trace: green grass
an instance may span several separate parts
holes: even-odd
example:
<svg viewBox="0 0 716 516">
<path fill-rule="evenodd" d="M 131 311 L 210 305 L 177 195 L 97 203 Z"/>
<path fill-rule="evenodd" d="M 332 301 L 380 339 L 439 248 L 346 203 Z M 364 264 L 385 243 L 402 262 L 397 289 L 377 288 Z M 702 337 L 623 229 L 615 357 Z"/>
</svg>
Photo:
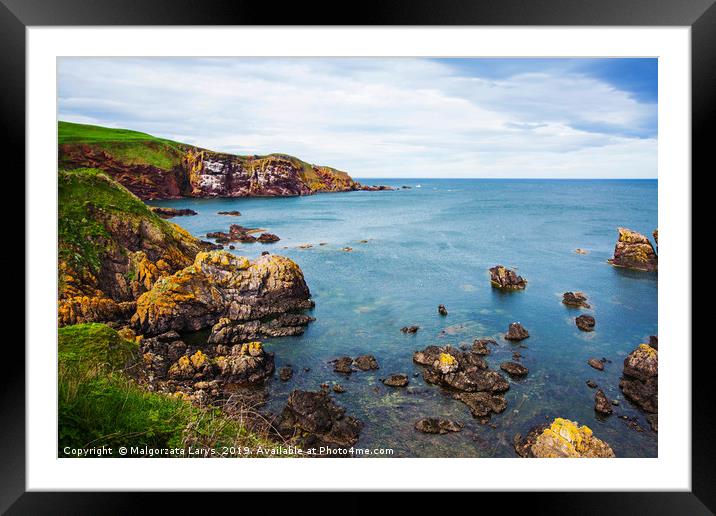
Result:
<svg viewBox="0 0 716 516">
<path fill-rule="evenodd" d="M 96 209 L 112 212 L 120 212 L 126 216 L 148 217 L 157 224 L 166 225 L 144 203 L 130 192 L 97 169 L 77 169 L 69 171 L 60 170 L 58 174 L 58 243 L 60 260 L 65 261 L 74 269 L 78 271 L 88 269 L 93 273 L 98 271 L 103 250 L 109 235 L 105 227 L 97 218 L 95 214 Z"/>
<path fill-rule="evenodd" d="M 105 325 L 94 323 L 59 328 L 58 359 L 59 435 L 58 448 L 60 456 L 72 456 L 65 453 L 65 448 L 113 447 L 113 456 L 118 456 L 118 447 L 186 448 L 191 445 L 220 451 L 223 446 L 273 446 L 265 437 L 250 433 L 236 421 L 224 415 L 217 409 L 204 409 L 168 395 L 145 391 L 128 376 L 138 356 L 137 344 L 124 339 L 115 331 Z"/>
<path fill-rule="evenodd" d="M 170 169 L 179 164 L 184 153 L 184 145 L 174 141 L 155 137 L 146 133 L 124 129 L 119 129 L 60 121 L 58 121 L 58 142 L 60 146 L 70 144 L 85 144 L 100 148 L 116 159 L 129 165 L 151 165 L 166 170 Z M 60 162 L 64 161 L 61 147 L 60 154 Z"/>
</svg>

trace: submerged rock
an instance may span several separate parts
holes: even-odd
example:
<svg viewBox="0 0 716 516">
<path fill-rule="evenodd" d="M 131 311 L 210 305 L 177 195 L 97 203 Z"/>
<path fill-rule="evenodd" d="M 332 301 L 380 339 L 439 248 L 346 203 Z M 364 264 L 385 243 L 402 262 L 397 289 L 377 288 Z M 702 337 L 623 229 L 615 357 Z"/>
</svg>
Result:
<svg viewBox="0 0 716 516">
<path fill-rule="evenodd" d="M 448 314 L 448 312 L 445 306 L 446 305 L 440 304 L 438 307 L 438 313 L 442 316 L 447 316 Z"/>
<path fill-rule="evenodd" d="M 577 422 L 557 417 L 549 426 L 541 425 L 530 430 L 524 440 L 519 434 L 515 436 L 515 448 L 518 454 L 523 457 L 548 458 L 615 458 L 614 452 L 608 444 L 593 436 L 592 430 L 586 426 L 579 426 Z"/>
<path fill-rule="evenodd" d="M 585 294 L 581 292 L 564 292 L 562 303 L 569 306 L 587 308 L 591 308 L 588 302 Z"/>
<path fill-rule="evenodd" d="M 497 342 L 493 339 L 488 338 L 484 339 L 475 339 L 471 348 L 472 352 L 481 355 L 488 355 L 492 352 L 488 347 L 488 345 L 497 345 Z"/>
<path fill-rule="evenodd" d="M 517 274 L 514 270 L 508 269 L 501 265 L 497 265 L 489 269 L 491 285 L 495 288 L 498 288 L 508 290 L 515 290 L 524 289 L 526 286 L 526 280 Z"/>
<path fill-rule="evenodd" d="M 640 344 L 633 352 L 628 355 L 624 361 L 623 375 L 619 385 L 626 397 L 646 412 L 653 413 L 658 412 L 658 351 L 647 344 Z"/>
<path fill-rule="evenodd" d="M 345 391 L 345 389 L 339 384 L 334 384 L 332 387 L 333 392 L 338 393 L 344 393 Z"/>
<path fill-rule="evenodd" d="M 289 439 L 294 438 L 301 442 L 305 447 L 349 447 L 355 445 L 358 440 L 363 425 L 361 421 L 345 414 L 345 409 L 336 404 L 326 392 L 321 391 L 315 392 L 294 390 L 288 397 L 287 403 L 280 416 L 277 426 L 279 433 L 284 437 Z"/>
<path fill-rule="evenodd" d="M 595 403 L 594 407 L 595 411 L 599 413 L 605 415 L 610 415 L 613 411 L 612 406 L 603 391 L 600 389 L 595 392 Z"/>
<path fill-rule="evenodd" d="M 286 381 L 290 380 L 293 375 L 293 369 L 289 366 L 285 366 L 287 367 L 282 367 L 279 371 L 279 376 L 280 380 L 285 382 Z"/>
<path fill-rule="evenodd" d="M 525 339 L 529 337 L 529 333 L 521 324 L 517 322 L 510 323 L 510 325 L 506 334 L 504 338 L 511 341 L 520 341 Z"/>
<path fill-rule="evenodd" d="M 409 381 L 408 376 L 404 374 L 393 374 L 386 378 L 381 380 L 384 385 L 394 387 L 404 387 L 408 385 Z"/>
<path fill-rule="evenodd" d="M 657 271 L 658 267 L 658 258 L 651 243 L 647 237 L 637 232 L 621 227 L 618 230 L 618 240 L 614 251 L 614 255 L 609 261 L 613 266 L 645 271 Z"/>
<path fill-rule="evenodd" d="M 241 216 L 241 214 L 240 212 L 236 210 L 231 210 L 233 211 L 219 211 L 218 213 L 219 215 L 236 216 Z"/>
<path fill-rule="evenodd" d="M 527 375 L 529 371 L 528 368 L 520 364 L 513 362 L 504 362 L 500 365 L 500 369 L 506 372 L 511 376 L 516 377 L 522 377 Z"/>
<path fill-rule="evenodd" d="M 488 422 L 491 413 L 500 413 L 504 411 L 507 405 L 505 398 L 501 395 L 495 395 L 488 392 L 459 392 L 452 395 L 453 398 L 466 404 L 470 410 L 471 414 L 482 422 Z"/>
<path fill-rule="evenodd" d="M 132 325 L 141 333 L 152 335 L 170 330 L 185 331 L 195 331 L 214 325 L 223 317 L 237 323 L 259 322 L 260 327 L 265 326 L 263 321 L 312 307 L 309 290 L 299 267 L 290 259 L 276 255 L 262 256 L 252 261 L 244 257 L 238 257 L 226 251 L 199 252 L 193 264 L 170 276 L 163 277 L 154 284 L 152 289 L 138 297 L 136 313 L 132 318 Z"/>
<path fill-rule="evenodd" d="M 598 387 L 598 384 L 594 381 L 590 379 L 589 378 L 586 382 L 586 385 L 591 388 L 593 389 Z"/>
<path fill-rule="evenodd" d="M 408 333 L 414 334 L 415 333 L 421 328 L 418 326 L 412 325 L 414 326 L 410 326 L 402 327 L 400 331 L 407 334 Z"/>
<path fill-rule="evenodd" d="M 575 248 L 575 253 L 578 254 L 585 255 L 589 253 L 589 251 L 581 248 L 577 248 L 576 250 Z"/>
<path fill-rule="evenodd" d="M 586 332 L 590 332 L 594 330 L 596 322 L 594 317 L 589 315 L 584 314 L 575 318 L 575 323 L 577 327 L 581 330 Z"/>
<path fill-rule="evenodd" d="M 446 419 L 438 418 L 425 418 L 416 422 L 415 426 L 416 430 L 426 433 L 435 434 L 445 434 L 449 432 L 458 432 L 462 430 L 464 424 Z"/>
</svg>

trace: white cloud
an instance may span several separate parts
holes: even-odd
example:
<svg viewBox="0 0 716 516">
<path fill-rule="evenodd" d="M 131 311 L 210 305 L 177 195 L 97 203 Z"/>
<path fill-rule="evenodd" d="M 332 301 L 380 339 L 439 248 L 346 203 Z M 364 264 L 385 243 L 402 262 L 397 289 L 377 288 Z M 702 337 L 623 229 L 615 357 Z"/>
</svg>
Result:
<svg viewBox="0 0 716 516">
<path fill-rule="evenodd" d="M 335 166 L 359 177 L 656 177 L 656 138 L 632 137 L 654 122 L 656 105 L 637 102 L 631 95 L 593 77 L 574 73 L 522 73 L 499 79 L 477 77 L 443 62 L 419 59 L 222 59 L 62 58 L 59 64 L 59 119 L 134 129 L 220 151 L 245 154 L 288 153 L 313 163 Z"/>
</svg>

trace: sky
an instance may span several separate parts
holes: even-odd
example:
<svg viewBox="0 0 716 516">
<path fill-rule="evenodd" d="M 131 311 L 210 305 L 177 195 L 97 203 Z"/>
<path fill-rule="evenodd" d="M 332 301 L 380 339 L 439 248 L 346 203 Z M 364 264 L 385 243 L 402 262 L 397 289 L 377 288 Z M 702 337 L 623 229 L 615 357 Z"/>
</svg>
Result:
<svg viewBox="0 0 716 516">
<path fill-rule="evenodd" d="M 289 153 L 308 162 L 345 170 L 356 178 L 420 177 L 471 178 L 657 178 L 657 59 L 627 58 L 574 59 L 550 58 L 531 59 L 325 58 L 59 58 L 58 63 L 58 116 L 60 120 L 131 129 L 217 151 L 239 154 Z"/>
</svg>

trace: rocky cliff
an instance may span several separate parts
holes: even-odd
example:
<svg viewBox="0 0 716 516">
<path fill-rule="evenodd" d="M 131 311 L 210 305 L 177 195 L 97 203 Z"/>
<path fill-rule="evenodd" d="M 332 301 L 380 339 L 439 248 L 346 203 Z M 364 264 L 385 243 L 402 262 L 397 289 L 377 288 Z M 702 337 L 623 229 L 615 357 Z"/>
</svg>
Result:
<svg viewBox="0 0 716 516">
<path fill-rule="evenodd" d="M 76 169 L 68 171 L 60 170 L 58 177 L 59 284 L 58 321 L 60 326 L 89 322 L 107 322 L 125 324 L 131 320 L 144 333 L 156 333 L 168 330 L 195 330 L 217 323 L 222 317 L 238 324 L 259 323 L 254 333 L 261 336 L 269 330 L 276 331 L 285 326 L 295 333 L 311 320 L 307 316 L 297 319 L 296 310 L 310 307 L 309 291 L 299 267 L 289 259 L 275 255 L 262 256 L 254 262 L 223 252 L 207 252 L 213 245 L 198 240 L 178 226 L 159 217 L 134 195 L 97 169 Z"/>
<path fill-rule="evenodd" d="M 262 156 L 242 156 L 216 152 L 134 131 L 63 122 L 58 123 L 58 157 L 60 169 L 93 168 L 102 170 L 143 200 L 188 197 L 227 197 L 307 195 L 318 192 L 338 192 L 364 189 L 346 173 L 329 167 L 312 165 L 292 156 L 277 154 Z"/>
</svg>

